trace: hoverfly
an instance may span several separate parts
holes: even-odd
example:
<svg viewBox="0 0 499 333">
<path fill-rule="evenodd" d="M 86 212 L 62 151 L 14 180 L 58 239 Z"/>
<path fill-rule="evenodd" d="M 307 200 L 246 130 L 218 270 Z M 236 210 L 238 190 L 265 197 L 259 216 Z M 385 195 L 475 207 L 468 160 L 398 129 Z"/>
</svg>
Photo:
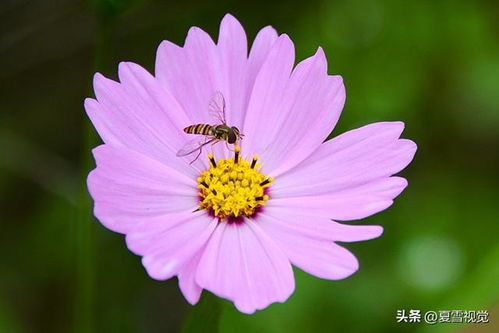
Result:
<svg viewBox="0 0 499 333">
<path fill-rule="evenodd" d="M 210 100 L 208 107 L 208 112 L 212 117 L 221 123 L 216 125 L 204 124 L 195 124 L 184 128 L 183 131 L 188 134 L 202 135 L 202 138 L 195 138 L 187 143 L 177 152 L 176 157 L 186 156 L 199 150 L 198 154 L 194 160 L 190 162 L 192 164 L 200 155 L 204 146 L 211 143 L 214 144 L 224 140 L 228 144 L 234 144 L 243 137 L 238 128 L 234 126 L 230 127 L 226 124 L 225 109 L 225 100 L 221 92 L 216 92 Z"/>
</svg>

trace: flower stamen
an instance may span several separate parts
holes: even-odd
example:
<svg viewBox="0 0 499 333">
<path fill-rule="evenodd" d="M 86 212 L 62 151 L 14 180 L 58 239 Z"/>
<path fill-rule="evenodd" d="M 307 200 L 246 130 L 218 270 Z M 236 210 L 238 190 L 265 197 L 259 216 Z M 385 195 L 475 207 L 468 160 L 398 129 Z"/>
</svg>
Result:
<svg viewBox="0 0 499 333">
<path fill-rule="evenodd" d="M 253 158 L 251 165 L 251 169 L 255 169 L 254 168 L 257 162 L 258 158 L 258 156 L 256 155 L 254 155 Z"/>
<path fill-rule="evenodd" d="M 270 177 L 264 180 L 264 181 L 260 183 L 260 186 L 264 186 L 272 182 L 274 180 L 272 179 L 274 178 Z"/>
<path fill-rule="evenodd" d="M 235 151 L 234 162 L 236 165 L 238 162 L 240 150 L 240 147 L 238 146 L 236 146 L 234 150 Z"/>
<path fill-rule="evenodd" d="M 211 165 L 215 168 L 216 166 L 216 162 L 214 158 L 214 155 L 211 153 L 208 154 L 209 161 L 210 159 Z"/>
<path fill-rule="evenodd" d="M 223 159 L 216 162 L 212 153 L 207 156 L 210 161 L 209 169 L 201 173 L 197 180 L 198 184 L 200 200 L 200 209 L 206 209 L 210 211 L 221 220 L 244 216 L 249 217 L 255 214 L 259 207 L 264 206 L 269 197 L 266 190 L 271 184 L 274 178 L 268 177 L 258 171 L 257 156 L 254 156 L 251 164 L 240 155 L 240 147 L 235 145 L 233 158 Z"/>
</svg>

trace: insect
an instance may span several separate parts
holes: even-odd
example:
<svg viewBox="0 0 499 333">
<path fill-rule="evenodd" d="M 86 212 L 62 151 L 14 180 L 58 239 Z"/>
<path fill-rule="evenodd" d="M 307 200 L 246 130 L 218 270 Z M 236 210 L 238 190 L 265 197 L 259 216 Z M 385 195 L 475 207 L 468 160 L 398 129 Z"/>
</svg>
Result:
<svg viewBox="0 0 499 333">
<path fill-rule="evenodd" d="M 177 157 L 186 156 L 198 151 L 198 154 L 194 160 L 189 163 L 192 164 L 200 155 L 204 146 L 211 143 L 212 145 L 221 141 L 225 141 L 227 145 L 230 144 L 234 144 L 244 136 L 237 127 L 233 126 L 231 127 L 226 124 L 225 109 L 225 100 L 221 92 L 216 92 L 210 100 L 208 107 L 208 112 L 212 117 L 220 122 L 220 124 L 213 125 L 207 124 L 199 124 L 191 125 L 183 129 L 184 132 L 188 134 L 202 135 L 204 137 L 194 139 L 185 144 L 176 154 Z"/>
</svg>

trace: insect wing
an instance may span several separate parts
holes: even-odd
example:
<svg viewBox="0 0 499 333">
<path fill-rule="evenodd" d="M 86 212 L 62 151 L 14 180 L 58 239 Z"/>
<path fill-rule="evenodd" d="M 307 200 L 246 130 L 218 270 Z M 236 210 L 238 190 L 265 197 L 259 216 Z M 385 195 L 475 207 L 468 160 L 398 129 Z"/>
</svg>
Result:
<svg viewBox="0 0 499 333">
<path fill-rule="evenodd" d="M 226 124 L 225 111 L 225 100 L 221 92 L 217 91 L 213 96 L 210 101 L 209 104 L 208 109 L 210 116 L 216 119 L 223 124 Z"/>
<path fill-rule="evenodd" d="M 204 136 L 203 138 L 196 138 L 188 142 L 178 151 L 176 155 L 177 157 L 186 156 L 198 150 L 205 144 L 206 144 L 207 140 Z"/>
<path fill-rule="evenodd" d="M 196 151 L 201 149 L 204 146 L 215 141 L 219 140 L 215 138 L 204 137 L 202 138 L 197 138 L 192 140 L 188 142 L 177 152 L 176 156 L 179 157 L 186 156 Z"/>
</svg>

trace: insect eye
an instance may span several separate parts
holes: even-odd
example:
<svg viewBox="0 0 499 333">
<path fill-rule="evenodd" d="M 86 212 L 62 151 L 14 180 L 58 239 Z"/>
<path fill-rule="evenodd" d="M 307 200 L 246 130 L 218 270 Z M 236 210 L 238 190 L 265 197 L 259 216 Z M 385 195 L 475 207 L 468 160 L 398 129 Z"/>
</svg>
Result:
<svg viewBox="0 0 499 333">
<path fill-rule="evenodd" d="M 234 144 L 236 141 L 236 133 L 235 135 L 234 131 L 230 131 L 228 134 L 228 143 L 230 144 Z"/>
</svg>

